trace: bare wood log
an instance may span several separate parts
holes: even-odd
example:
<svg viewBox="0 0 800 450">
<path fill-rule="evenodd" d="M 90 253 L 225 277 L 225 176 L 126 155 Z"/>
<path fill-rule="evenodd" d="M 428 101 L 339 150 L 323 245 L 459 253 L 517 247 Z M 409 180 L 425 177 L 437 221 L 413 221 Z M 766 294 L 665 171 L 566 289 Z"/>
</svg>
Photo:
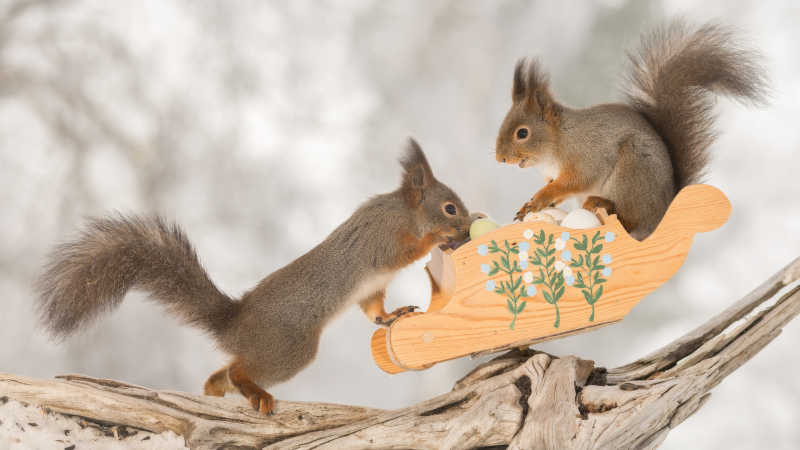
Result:
<svg viewBox="0 0 800 450">
<path fill-rule="evenodd" d="M 710 390 L 779 335 L 783 326 L 800 312 L 800 258 L 702 326 L 649 355 L 627 365 L 607 371 L 575 356 L 557 357 L 532 350 L 513 350 L 479 366 L 455 384 L 453 391 L 401 410 L 388 411 L 341 405 L 279 401 L 276 414 L 265 418 L 252 411 L 244 401 L 153 390 L 116 381 L 70 375 L 54 380 L 41 380 L 0 373 L 0 397 L 38 405 L 50 412 L 89 421 L 101 427 L 128 427 L 155 433 L 171 431 L 183 437 L 191 448 L 214 448 L 232 446 L 259 448 L 411 448 L 434 449 L 507 445 L 511 448 L 656 448 L 672 430 L 709 400 Z"/>
</svg>

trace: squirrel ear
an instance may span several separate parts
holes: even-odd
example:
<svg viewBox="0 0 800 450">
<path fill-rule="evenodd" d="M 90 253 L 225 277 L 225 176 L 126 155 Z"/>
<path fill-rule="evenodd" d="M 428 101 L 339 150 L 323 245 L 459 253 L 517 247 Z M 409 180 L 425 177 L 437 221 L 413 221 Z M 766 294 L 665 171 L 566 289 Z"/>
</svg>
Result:
<svg viewBox="0 0 800 450">
<path fill-rule="evenodd" d="M 527 64 L 527 60 L 523 58 L 517 62 L 515 67 L 512 90 L 512 102 L 517 103 L 522 102 L 526 96 L 526 91 L 525 68 Z"/>
<path fill-rule="evenodd" d="M 545 120 L 550 123 L 557 123 L 560 117 L 561 107 L 555 101 L 549 89 L 549 77 L 541 70 L 538 61 L 534 60 L 527 63 L 526 98 L 526 108 L 529 112 L 537 113 Z"/>
<path fill-rule="evenodd" d="M 401 189 L 408 204 L 413 207 L 419 206 L 422 202 L 424 195 L 424 190 L 434 181 L 432 171 L 420 146 L 413 138 L 409 138 L 405 154 L 400 162 L 404 170 L 402 185 Z"/>
</svg>

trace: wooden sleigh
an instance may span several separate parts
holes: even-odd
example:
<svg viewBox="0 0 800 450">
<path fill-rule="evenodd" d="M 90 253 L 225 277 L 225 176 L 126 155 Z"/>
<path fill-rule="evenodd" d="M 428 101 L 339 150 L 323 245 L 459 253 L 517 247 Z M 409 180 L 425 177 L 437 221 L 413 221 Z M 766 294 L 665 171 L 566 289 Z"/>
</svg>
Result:
<svg viewBox="0 0 800 450">
<path fill-rule="evenodd" d="M 731 204 L 722 192 L 711 186 L 698 184 L 684 187 L 673 200 L 657 229 L 642 242 L 629 236 L 615 215 L 598 214 L 603 225 L 590 229 L 570 229 L 543 222 L 516 223 L 492 231 L 454 250 L 443 251 L 435 249 L 426 269 L 431 276 L 432 294 L 429 310 L 401 316 L 387 328 L 378 329 L 372 336 L 371 347 L 374 360 L 381 369 L 390 373 L 425 369 L 438 362 L 487 351 L 530 344 L 588 331 L 620 321 L 641 299 L 667 281 L 681 266 L 691 245 L 694 234 L 716 229 L 728 220 Z"/>
</svg>

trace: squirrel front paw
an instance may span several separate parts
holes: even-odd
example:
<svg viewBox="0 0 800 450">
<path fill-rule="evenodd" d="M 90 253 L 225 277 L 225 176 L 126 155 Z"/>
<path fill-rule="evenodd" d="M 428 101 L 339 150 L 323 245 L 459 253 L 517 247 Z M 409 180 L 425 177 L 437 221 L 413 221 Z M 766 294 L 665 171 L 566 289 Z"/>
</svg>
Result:
<svg viewBox="0 0 800 450">
<path fill-rule="evenodd" d="M 383 316 L 379 316 L 375 318 L 374 323 L 378 325 L 389 326 L 396 320 L 400 317 L 409 313 L 413 312 L 420 307 L 411 305 L 410 306 L 406 306 L 395 309 L 394 311 Z"/>
<path fill-rule="evenodd" d="M 514 220 L 518 221 L 522 221 L 526 214 L 530 212 L 537 212 L 541 210 L 554 205 L 555 203 L 553 199 L 548 196 L 535 195 L 530 201 L 526 202 L 516 214 Z"/>
</svg>

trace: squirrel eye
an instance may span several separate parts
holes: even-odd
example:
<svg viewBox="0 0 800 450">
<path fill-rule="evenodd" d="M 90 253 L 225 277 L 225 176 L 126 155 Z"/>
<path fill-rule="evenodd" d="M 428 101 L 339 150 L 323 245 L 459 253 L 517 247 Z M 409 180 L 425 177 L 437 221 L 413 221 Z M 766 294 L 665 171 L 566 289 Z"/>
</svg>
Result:
<svg viewBox="0 0 800 450">
<path fill-rule="evenodd" d="M 517 129 L 516 134 L 517 139 L 522 140 L 527 138 L 529 134 L 528 128 L 524 127 L 519 127 L 521 128 Z"/>
<path fill-rule="evenodd" d="M 449 215 L 454 216 L 456 215 L 457 211 L 457 209 L 455 205 L 451 203 L 446 203 L 443 207 L 444 212 Z"/>
</svg>

